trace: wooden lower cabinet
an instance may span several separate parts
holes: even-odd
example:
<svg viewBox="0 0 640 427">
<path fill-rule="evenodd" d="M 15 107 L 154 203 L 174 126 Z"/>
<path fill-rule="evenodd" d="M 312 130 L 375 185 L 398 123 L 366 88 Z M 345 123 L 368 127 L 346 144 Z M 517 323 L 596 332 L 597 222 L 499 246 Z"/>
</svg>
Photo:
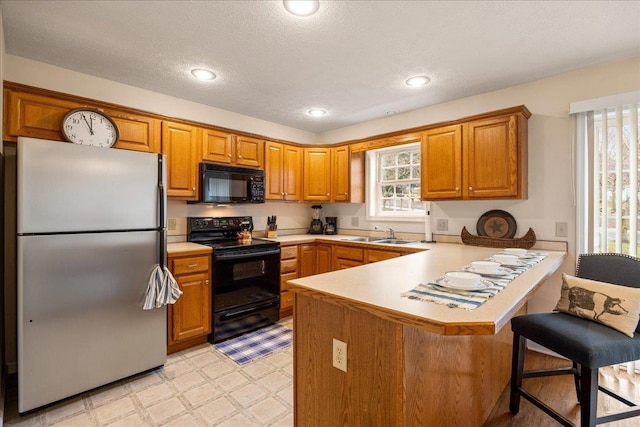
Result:
<svg viewBox="0 0 640 427">
<path fill-rule="evenodd" d="M 280 270 L 281 274 L 280 285 L 280 318 L 291 316 L 293 313 L 293 295 L 287 289 L 287 281 L 299 277 L 298 254 L 299 249 L 297 245 L 289 245 L 285 246 L 281 246 L 281 266 Z"/>
<path fill-rule="evenodd" d="M 212 299 L 211 268 L 211 254 L 195 254 L 191 253 L 187 255 L 169 255 L 169 268 L 183 293 L 176 303 L 168 306 L 167 314 L 168 318 L 168 344 L 167 353 L 169 354 L 207 341 L 207 335 L 211 333 Z"/>
<path fill-rule="evenodd" d="M 315 274 L 319 274 L 331 271 L 333 271 L 332 256 L 333 249 L 332 245 L 326 244 L 316 244 L 316 257 Z"/>
<path fill-rule="evenodd" d="M 333 261 L 333 269 L 336 270 L 344 269 L 362 265 L 364 264 L 364 249 L 359 247 L 342 246 L 336 245 L 333 249 L 334 256 Z"/>
</svg>

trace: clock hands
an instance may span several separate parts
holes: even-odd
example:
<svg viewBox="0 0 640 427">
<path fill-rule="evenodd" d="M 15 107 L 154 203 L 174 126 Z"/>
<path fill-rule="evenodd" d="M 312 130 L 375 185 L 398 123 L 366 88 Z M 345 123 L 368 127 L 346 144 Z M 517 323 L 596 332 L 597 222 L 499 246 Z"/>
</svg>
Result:
<svg viewBox="0 0 640 427">
<path fill-rule="evenodd" d="M 81 116 L 87 125 L 89 129 L 91 135 L 94 135 L 94 133 L 92 129 L 92 125 L 93 119 L 90 115 L 90 118 L 91 122 L 87 121 L 86 116 L 83 114 L 81 114 Z"/>
</svg>

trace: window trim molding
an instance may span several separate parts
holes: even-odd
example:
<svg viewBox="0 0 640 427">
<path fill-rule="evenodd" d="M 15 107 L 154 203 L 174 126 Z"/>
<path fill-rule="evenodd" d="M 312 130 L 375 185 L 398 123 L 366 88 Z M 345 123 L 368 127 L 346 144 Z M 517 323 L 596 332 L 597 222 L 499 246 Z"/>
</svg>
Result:
<svg viewBox="0 0 640 427">
<path fill-rule="evenodd" d="M 378 169 L 377 160 L 377 155 L 382 152 L 401 151 L 405 148 L 413 149 L 413 147 L 420 149 L 420 142 L 411 142 L 413 143 L 402 144 L 366 151 L 365 162 L 366 165 L 365 170 L 365 220 L 370 221 L 410 222 L 421 223 L 425 221 L 425 213 L 418 212 L 413 214 L 399 214 L 395 213 L 387 215 L 376 215 L 374 211 L 375 209 L 372 201 L 377 199 L 375 195 L 376 186 L 372 184 L 376 181 L 376 174 Z M 425 212 L 429 208 L 425 201 L 421 202 L 425 204 Z"/>
</svg>

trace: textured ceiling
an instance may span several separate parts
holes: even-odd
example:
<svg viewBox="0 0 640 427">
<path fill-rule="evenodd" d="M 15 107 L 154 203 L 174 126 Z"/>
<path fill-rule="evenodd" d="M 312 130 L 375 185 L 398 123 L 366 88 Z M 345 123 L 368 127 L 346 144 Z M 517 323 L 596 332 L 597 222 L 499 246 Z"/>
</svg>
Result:
<svg viewBox="0 0 640 427">
<path fill-rule="evenodd" d="M 640 1 L 321 1 L 319 12 L 310 17 L 294 17 L 285 11 L 280 1 L 1 1 L 7 53 L 309 131 L 322 132 L 385 116 L 388 110 L 401 112 L 506 87 L 594 64 L 640 55 Z M 219 77 L 211 82 L 199 82 L 190 77 L 189 70 L 194 67 L 211 68 Z M 432 82 L 424 88 L 409 88 L 403 82 L 416 73 L 429 76 Z M 322 118 L 311 118 L 304 113 L 314 106 L 330 112 Z"/>
</svg>

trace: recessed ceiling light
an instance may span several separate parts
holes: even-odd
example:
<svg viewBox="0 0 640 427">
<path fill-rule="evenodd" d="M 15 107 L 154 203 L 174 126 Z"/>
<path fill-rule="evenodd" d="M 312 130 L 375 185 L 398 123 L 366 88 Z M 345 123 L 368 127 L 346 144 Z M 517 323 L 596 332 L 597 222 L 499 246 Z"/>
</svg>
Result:
<svg viewBox="0 0 640 427">
<path fill-rule="evenodd" d="M 423 76 L 415 76 L 408 79 L 405 83 L 409 86 L 414 87 L 418 87 L 423 86 L 430 82 L 430 79 L 426 76 L 421 75 Z"/>
<path fill-rule="evenodd" d="M 314 14 L 319 8 L 319 0 L 284 0 L 283 3 L 286 10 L 292 14 L 299 16 L 308 16 Z"/>
<path fill-rule="evenodd" d="M 386 110 L 386 115 L 393 115 L 397 114 L 397 111 L 395 110 L 388 110 L 387 112 Z"/>
<path fill-rule="evenodd" d="M 192 71 L 191 69 L 191 74 L 195 77 L 200 80 L 212 80 L 216 78 L 216 76 L 212 71 L 204 69 L 193 69 Z"/>
<path fill-rule="evenodd" d="M 308 110 L 307 114 L 308 114 L 314 117 L 320 117 L 326 115 L 326 111 L 322 109 L 315 108 L 313 109 Z"/>
</svg>

